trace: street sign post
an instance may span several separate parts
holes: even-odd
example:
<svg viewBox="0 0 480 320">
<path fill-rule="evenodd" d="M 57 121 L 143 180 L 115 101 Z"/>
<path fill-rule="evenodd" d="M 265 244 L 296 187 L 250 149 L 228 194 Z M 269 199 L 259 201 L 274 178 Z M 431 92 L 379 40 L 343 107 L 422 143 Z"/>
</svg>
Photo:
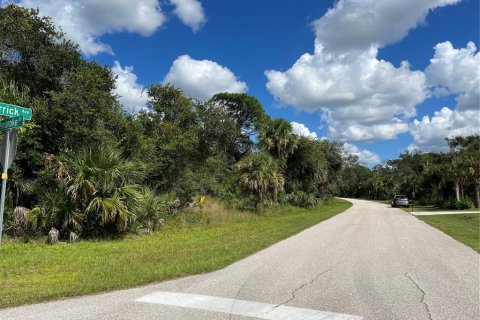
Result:
<svg viewBox="0 0 480 320">
<path fill-rule="evenodd" d="M 23 116 L 24 120 L 31 120 L 32 116 L 32 110 L 28 108 L 23 107 L 4 103 L 0 101 L 0 115 L 2 115 L 10 117 Z"/>
<path fill-rule="evenodd" d="M 1 176 L 2 183 L 1 188 L 0 211 L 0 244 L 3 230 L 3 220 L 5 203 L 6 187 L 8 176 L 8 169 L 11 163 L 10 158 L 10 154 L 13 150 L 10 149 L 14 146 L 16 151 L 16 132 L 12 133 L 13 129 L 7 129 L 6 133 L 4 137 L 4 141 L 2 143 L 2 149 L 3 160 L 2 158 L 3 170 Z M 14 144 L 10 143 L 12 138 L 14 138 Z M 13 161 L 13 157 L 11 160 Z"/>
<path fill-rule="evenodd" d="M 21 127 L 24 123 L 24 119 L 23 116 L 17 116 L 9 118 L 0 121 L 0 131 L 3 131 L 8 129 Z"/>
<path fill-rule="evenodd" d="M 0 115 L 10 117 L 0 121 L 0 131 L 6 131 L 2 142 L 0 146 L 0 160 L 3 165 L 3 170 L 1 176 L 2 183 L 1 187 L 0 208 L 0 244 L 1 242 L 3 227 L 3 220 L 5 204 L 6 187 L 8 176 L 8 169 L 13 162 L 15 156 L 17 145 L 17 137 L 15 128 L 21 127 L 24 123 L 25 120 L 31 120 L 32 116 L 32 110 L 28 108 L 23 107 L 0 102 Z"/>
<path fill-rule="evenodd" d="M 9 138 L 8 142 L 5 136 L 4 138 L 0 144 L 0 163 L 3 165 L 7 164 L 7 168 L 9 168 L 13 162 L 14 159 L 16 154 L 17 146 L 17 134 L 16 130 L 11 130 L 9 137 Z M 7 141 L 9 145 L 8 151 L 9 155 L 8 158 L 6 158 L 7 146 Z"/>
</svg>

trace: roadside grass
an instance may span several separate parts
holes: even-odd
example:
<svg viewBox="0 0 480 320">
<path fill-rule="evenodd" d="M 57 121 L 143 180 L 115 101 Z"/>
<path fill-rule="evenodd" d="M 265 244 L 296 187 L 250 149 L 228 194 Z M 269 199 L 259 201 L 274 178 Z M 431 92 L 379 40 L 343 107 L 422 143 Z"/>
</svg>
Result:
<svg viewBox="0 0 480 320">
<path fill-rule="evenodd" d="M 429 212 L 442 211 L 463 212 L 467 213 L 472 212 L 476 212 L 480 211 L 480 209 L 474 208 L 460 210 L 456 209 L 442 209 L 432 205 L 415 205 L 414 203 L 413 212 Z M 408 212 L 412 212 L 412 207 L 408 207 L 410 208 L 402 208 L 404 211 Z"/>
<path fill-rule="evenodd" d="M 336 199 L 329 204 L 312 209 L 306 209 L 289 207 L 271 210 L 258 214 L 228 210 L 214 203 L 204 210 L 186 214 L 181 214 L 161 231 L 150 235 L 136 236 L 129 236 L 119 240 L 86 240 L 71 244 L 49 245 L 37 242 L 27 243 L 5 242 L 0 245 L 0 308 L 10 307 L 30 303 L 109 290 L 131 287 L 188 275 L 212 271 L 226 266 L 346 210 L 352 204 L 344 200 Z"/>
<path fill-rule="evenodd" d="M 417 218 L 424 221 L 434 227 L 435 227 L 459 241 L 470 247 L 480 253 L 480 215 L 472 213 L 470 214 L 457 214 L 439 215 L 417 216 Z"/>
<path fill-rule="evenodd" d="M 454 209 L 442 209 L 437 207 L 433 205 L 418 205 L 414 203 L 413 210 L 413 212 L 429 212 L 442 211 L 463 212 L 467 213 L 472 212 L 479 212 L 480 210 L 480 209 L 474 208 L 460 210 Z M 365 199 L 363 200 L 367 200 L 391 206 L 391 200 L 380 200 Z M 399 208 L 407 212 L 412 212 L 412 207 L 411 205 L 408 207 Z"/>
</svg>

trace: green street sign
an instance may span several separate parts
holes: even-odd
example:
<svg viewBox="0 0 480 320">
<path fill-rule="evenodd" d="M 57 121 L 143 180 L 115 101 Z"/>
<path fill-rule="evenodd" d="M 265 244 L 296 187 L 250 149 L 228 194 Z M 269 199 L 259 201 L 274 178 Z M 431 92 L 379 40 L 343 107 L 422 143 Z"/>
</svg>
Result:
<svg viewBox="0 0 480 320">
<path fill-rule="evenodd" d="M 6 130 L 8 129 L 21 127 L 24 123 L 24 117 L 22 116 L 16 116 L 18 117 L 13 117 L 5 119 L 0 121 L 0 131 Z"/>
<path fill-rule="evenodd" d="M 25 120 L 31 120 L 32 116 L 32 110 L 28 108 L 23 107 L 4 103 L 0 102 L 0 115 L 2 115 L 10 117 L 23 116 L 24 121 Z"/>
</svg>

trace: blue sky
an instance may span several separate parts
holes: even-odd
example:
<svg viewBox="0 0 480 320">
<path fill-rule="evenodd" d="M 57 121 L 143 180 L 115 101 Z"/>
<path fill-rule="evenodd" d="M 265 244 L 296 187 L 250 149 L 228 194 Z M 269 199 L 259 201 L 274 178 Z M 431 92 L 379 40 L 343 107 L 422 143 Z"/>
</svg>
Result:
<svg viewBox="0 0 480 320">
<path fill-rule="evenodd" d="M 196 98 L 205 99 L 218 90 L 248 93 L 258 98 L 270 115 L 291 120 L 297 133 L 344 141 L 348 152 L 358 155 L 362 161 L 371 165 L 389 158 L 395 158 L 406 149 L 429 151 L 445 151 L 444 136 L 478 134 L 480 130 L 479 91 L 480 56 L 476 47 L 479 42 L 479 0 L 362 0 L 317 1 L 307 0 L 285 1 L 263 0 L 172 0 L 104 1 L 84 0 L 22 0 L 20 4 L 29 7 L 39 7 L 42 14 L 50 15 L 80 47 L 87 58 L 112 66 L 119 77 L 118 92 L 127 109 L 131 110 L 145 104 L 145 96 L 138 93 L 149 84 L 170 81 Z"/>
</svg>

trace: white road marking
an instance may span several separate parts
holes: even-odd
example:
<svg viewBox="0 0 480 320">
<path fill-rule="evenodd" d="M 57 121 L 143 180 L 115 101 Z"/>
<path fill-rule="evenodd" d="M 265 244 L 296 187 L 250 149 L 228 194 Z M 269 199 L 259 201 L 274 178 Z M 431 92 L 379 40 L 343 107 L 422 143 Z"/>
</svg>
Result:
<svg viewBox="0 0 480 320">
<path fill-rule="evenodd" d="M 289 320 L 293 319 L 300 320 L 319 320 L 323 319 L 334 320 L 360 320 L 364 317 L 351 315 L 335 313 L 317 310 L 300 308 L 285 306 L 277 306 L 273 304 L 254 302 L 242 300 L 193 294 L 179 293 L 158 291 L 135 300 L 139 302 L 158 304 L 211 311 L 268 320 Z"/>
</svg>

